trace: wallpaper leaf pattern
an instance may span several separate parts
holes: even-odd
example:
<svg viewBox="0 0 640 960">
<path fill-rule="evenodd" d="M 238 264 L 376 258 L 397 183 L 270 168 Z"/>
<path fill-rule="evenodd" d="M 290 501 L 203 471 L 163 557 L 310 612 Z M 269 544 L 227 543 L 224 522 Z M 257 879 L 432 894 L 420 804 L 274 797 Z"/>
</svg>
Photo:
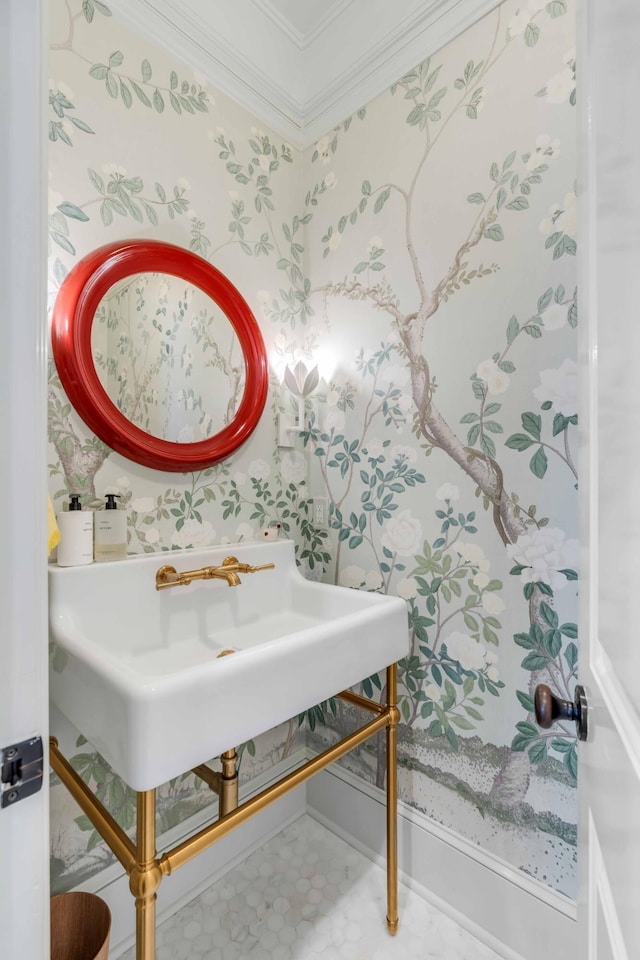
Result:
<svg viewBox="0 0 640 960">
<path fill-rule="evenodd" d="M 575 891 L 575 733 L 561 723 L 543 735 L 533 723 L 532 692 L 541 680 L 571 698 L 577 672 L 576 377 L 575 203 L 573 2 L 504 2 L 465 34 L 411 70 L 386 92 L 329 132 L 302 156 L 186 68 L 124 29 L 98 0 L 54 4 L 52 68 L 62 79 L 51 82 L 51 296 L 77 257 L 111 239 L 145 234 L 181 244 L 215 263 L 241 288 L 261 322 L 272 366 L 269 412 L 245 447 L 221 466 L 175 478 L 127 464 L 92 437 L 70 408 L 52 367 L 50 382 L 51 491 L 56 499 L 78 491 L 88 505 L 109 485 L 125 496 L 131 552 L 152 551 L 251 538 L 273 522 L 294 540 L 303 572 L 358 589 L 396 593 L 407 601 L 410 626 L 407 655 L 400 663 L 400 787 L 405 801 L 568 895 Z M 320 384 L 306 402 L 305 428 L 291 449 L 276 446 L 277 417 L 297 402 L 282 385 L 285 367 L 301 361 L 320 370 Z M 307 714 L 307 743 L 316 748 L 352 724 L 354 709 L 330 700 Z M 111 798 L 127 827 L 127 791 L 86 745 L 76 762 Z M 300 718 L 294 718 L 262 748 L 259 741 L 244 748 L 245 762 L 284 756 L 299 742 Z M 385 745 L 379 743 L 345 760 L 358 774 L 383 786 Z M 167 810 L 179 792 L 188 807 L 207 802 L 189 778 L 167 789 Z M 313 496 L 328 498 L 328 530 L 313 525 Z M 367 696 L 384 695 L 382 676 L 361 683 Z M 65 855 L 62 843 L 65 884 L 81 862 Z"/>
</svg>

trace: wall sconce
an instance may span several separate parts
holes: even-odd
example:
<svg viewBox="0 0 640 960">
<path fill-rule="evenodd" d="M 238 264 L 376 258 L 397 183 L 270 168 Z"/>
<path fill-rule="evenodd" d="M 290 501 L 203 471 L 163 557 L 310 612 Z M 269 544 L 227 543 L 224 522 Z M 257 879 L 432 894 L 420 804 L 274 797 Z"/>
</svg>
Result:
<svg viewBox="0 0 640 960">
<path fill-rule="evenodd" d="M 297 419 L 290 415 L 281 414 L 279 418 L 279 446 L 293 446 L 293 434 L 303 431 L 305 427 L 305 399 L 313 393 L 319 384 L 319 374 L 317 364 L 309 371 L 303 361 L 298 361 L 293 370 L 287 365 L 284 372 L 284 383 L 293 396 L 297 398 L 298 411 Z"/>
</svg>

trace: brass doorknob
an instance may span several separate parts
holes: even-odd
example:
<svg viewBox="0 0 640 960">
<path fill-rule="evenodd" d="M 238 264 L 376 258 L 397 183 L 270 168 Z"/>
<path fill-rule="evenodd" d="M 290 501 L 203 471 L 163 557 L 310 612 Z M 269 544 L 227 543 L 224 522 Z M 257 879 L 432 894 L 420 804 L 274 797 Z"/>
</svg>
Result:
<svg viewBox="0 0 640 960">
<path fill-rule="evenodd" d="M 575 721 L 579 740 L 586 741 L 588 733 L 588 725 L 587 721 L 588 709 L 586 694 L 583 686 L 577 684 L 573 702 L 560 699 L 554 695 L 549 687 L 543 683 L 536 687 L 534 698 L 534 705 L 536 720 L 539 726 L 547 730 L 558 720 L 569 720 Z"/>
</svg>

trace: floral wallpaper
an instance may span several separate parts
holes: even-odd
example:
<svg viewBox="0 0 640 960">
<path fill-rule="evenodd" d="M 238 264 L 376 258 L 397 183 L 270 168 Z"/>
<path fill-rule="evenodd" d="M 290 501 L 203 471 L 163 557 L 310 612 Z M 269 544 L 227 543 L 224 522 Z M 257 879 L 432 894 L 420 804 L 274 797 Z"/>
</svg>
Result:
<svg viewBox="0 0 640 960">
<path fill-rule="evenodd" d="M 68 405 L 52 367 L 50 385 L 51 492 L 57 503 L 73 490 L 90 506 L 112 486 L 125 496 L 131 553 L 250 538 L 274 521 L 295 541 L 302 572 L 355 588 L 395 593 L 407 600 L 410 625 L 407 657 L 400 663 L 400 787 L 402 800 L 550 886 L 572 897 L 576 887 L 576 747 L 574 730 L 562 724 L 543 734 L 534 724 L 532 694 L 539 681 L 571 697 L 577 672 L 577 438 L 574 0 L 508 0 L 300 155 L 195 73 L 118 24 L 104 2 L 55 0 L 51 21 L 50 299 L 77 258 L 102 243 L 128 236 L 152 236 L 190 248 L 215 264 L 240 288 L 262 324 L 272 369 L 269 402 L 257 432 L 229 462 L 195 474 L 169 476 L 128 463 L 90 434 Z M 53 788 L 54 871 L 58 888 L 70 887 L 109 861 L 94 833 Z M 131 794 L 76 731 L 65 730 L 67 752 L 128 828 L 133 822 Z M 277 447 L 277 414 L 297 411 L 297 398 L 283 386 L 284 369 L 301 361 L 320 378 L 305 400 L 305 427 L 289 448 Z M 290 753 L 300 741 L 298 718 L 243 749 L 246 775 Z M 306 743 L 317 749 L 353 722 L 353 709 L 331 700 L 307 713 Z M 176 822 L 209 801 L 189 776 L 161 790 L 166 817 Z M 359 776 L 383 786 L 384 743 L 361 748 L 343 761 Z M 326 498 L 328 524 L 315 526 L 312 498 Z M 383 694 L 383 676 L 362 682 L 366 695 Z"/>
</svg>

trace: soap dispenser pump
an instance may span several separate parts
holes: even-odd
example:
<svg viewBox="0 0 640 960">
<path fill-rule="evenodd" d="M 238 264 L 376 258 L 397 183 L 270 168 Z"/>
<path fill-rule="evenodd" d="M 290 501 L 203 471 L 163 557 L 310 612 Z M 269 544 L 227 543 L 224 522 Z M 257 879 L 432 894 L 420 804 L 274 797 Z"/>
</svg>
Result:
<svg viewBox="0 0 640 960">
<path fill-rule="evenodd" d="M 57 553 L 57 565 L 62 566 L 74 566 L 88 564 L 93 562 L 93 511 L 83 511 L 79 495 L 71 494 L 68 510 L 58 513 L 56 520 L 60 534 L 60 540 Z"/>
<path fill-rule="evenodd" d="M 118 509 L 116 501 L 120 494 L 108 493 L 106 497 L 106 504 L 104 509 L 96 512 L 95 517 L 95 532 L 94 553 L 95 561 L 100 562 L 126 559 L 127 551 L 126 512 Z"/>
</svg>

